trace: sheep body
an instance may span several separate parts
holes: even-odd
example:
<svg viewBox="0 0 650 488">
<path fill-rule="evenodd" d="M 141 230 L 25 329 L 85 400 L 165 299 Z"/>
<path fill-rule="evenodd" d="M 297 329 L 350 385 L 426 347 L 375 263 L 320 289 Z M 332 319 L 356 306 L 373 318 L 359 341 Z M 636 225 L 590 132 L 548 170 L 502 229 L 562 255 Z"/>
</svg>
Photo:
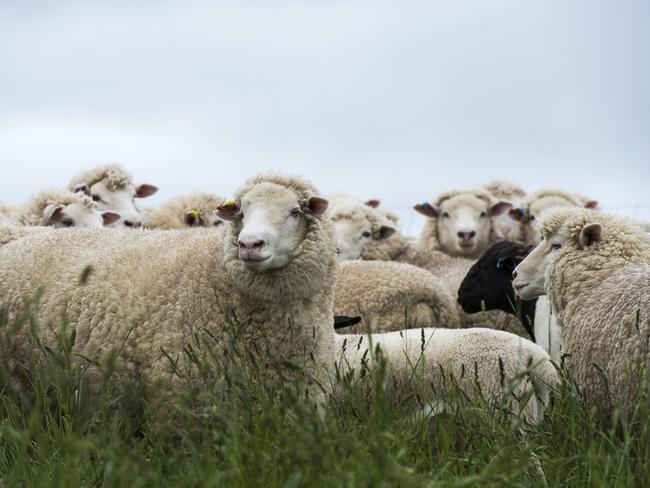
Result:
<svg viewBox="0 0 650 488">
<path fill-rule="evenodd" d="M 337 336 L 336 341 L 340 367 L 344 373 L 352 369 L 357 373 L 362 370 L 364 361 L 371 364 L 374 356 L 368 349 L 380 349 L 387 361 L 387 380 L 401 390 L 409 390 L 426 405 L 433 405 L 434 410 L 438 408 L 437 400 L 447 392 L 451 392 L 455 382 L 469 397 L 475 396 L 477 384 L 487 400 L 494 401 L 508 396 L 511 408 L 532 423 L 540 423 L 552 389 L 558 384 L 558 376 L 545 351 L 535 344 L 512 334 L 488 329 L 454 329 L 426 328 L 379 334 Z M 453 376 L 454 382 L 449 381 L 449 375 Z"/>
<path fill-rule="evenodd" d="M 305 216 L 306 236 L 287 267 L 265 273 L 250 272 L 239 259 L 237 241 L 241 223 L 233 223 L 226 234 L 213 229 L 198 229 L 190 234 L 180 231 L 119 232 L 108 230 L 73 229 L 45 233 L 13 241 L 0 248 L 0 299 L 13 318 L 22 312 L 23 302 L 42 286 L 44 293 L 36 313 L 41 325 L 39 332 L 47 343 L 54 340 L 54 333 L 44 325 L 66 316 L 69 324 L 77 330 L 75 352 L 99 361 L 112 351 L 117 351 L 126 373 L 145 382 L 175 378 L 169 358 L 178 358 L 178 369 L 189 367 L 182 353 L 195 334 L 209 333 L 218 340 L 214 347 L 226 349 L 235 336 L 255 351 L 262 363 L 288 361 L 302 368 L 309 374 L 320 374 L 331 364 L 334 352 L 334 333 L 332 328 L 333 284 L 336 265 L 332 227 L 328 220 Z M 263 175 L 251 179 L 236 193 L 237 200 L 263 186 L 292 191 L 301 202 L 315 193 L 315 189 L 301 178 Z M 28 346 L 27 330 L 11 338 L 17 360 Z M 79 286 L 79 278 L 89 268 L 91 272 L 85 285 Z M 226 321 L 227 314 L 236 320 L 229 327 Z"/>
<path fill-rule="evenodd" d="M 180 229 L 197 226 L 204 227 L 210 227 L 220 225 L 224 222 L 214 214 L 217 207 L 223 203 L 224 199 L 216 195 L 207 193 L 192 193 L 192 194 L 180 196 L 173 199 L 160 206 L 159 209 L 143 211 L 143 227 L 151 229 Z"/>
<path fill-rule="evenodd" d="M 366 330 L 386 331 L 423 326 L 459 327 L 460 323 L 455 298 L 442 281 L 425 270 L 408 264 L 383 261 L 347 261 L 340 263 L 335 292 L 334 315 L 360 315 L 363 319 L 361 324 L 345 329 L 346 333 L 362 332 Z"/>
</svg>

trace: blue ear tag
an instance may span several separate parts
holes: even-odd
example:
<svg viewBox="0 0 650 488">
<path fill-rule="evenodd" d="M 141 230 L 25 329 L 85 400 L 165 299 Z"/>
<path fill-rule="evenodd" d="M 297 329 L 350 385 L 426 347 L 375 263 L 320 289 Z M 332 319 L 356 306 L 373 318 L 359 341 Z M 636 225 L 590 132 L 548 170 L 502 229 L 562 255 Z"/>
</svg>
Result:
<svg viewBox="0 0 650 488">
<path fill-rule="evenodd" d="M 499 259 L 496 264 L 496 268 L 499 269 L 500 269 L 504 266 L 503 265 L 502 259 Z"/>
</svg>

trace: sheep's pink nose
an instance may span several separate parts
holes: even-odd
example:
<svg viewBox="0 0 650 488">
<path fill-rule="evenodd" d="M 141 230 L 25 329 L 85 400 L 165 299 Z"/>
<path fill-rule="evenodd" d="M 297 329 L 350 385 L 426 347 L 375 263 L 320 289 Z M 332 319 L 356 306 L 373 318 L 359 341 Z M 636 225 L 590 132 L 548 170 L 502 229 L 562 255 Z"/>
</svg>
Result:
<svg viewBox="0 0 650 488">
<path fill-rule="evenodd" d="M 125 226 L 131 228 L 137 228 L 141 227 L 141 222 L 132 220 L 125 220 L 124 223 Z"/>
<path fill-rule="evenodd" d="M 239 245 L 240 248 L 250 250 L 261 249 L 266 243 L 266 241 L 262 239 L 259 239 L 255 240 L 240 240 L 238 241 Z"/>
<path fill-rule="evenodd" d="M 512 273 L 512 278 L 513 280 L 517 278 L 517 272 L 515 269 Z"/>
</svg>

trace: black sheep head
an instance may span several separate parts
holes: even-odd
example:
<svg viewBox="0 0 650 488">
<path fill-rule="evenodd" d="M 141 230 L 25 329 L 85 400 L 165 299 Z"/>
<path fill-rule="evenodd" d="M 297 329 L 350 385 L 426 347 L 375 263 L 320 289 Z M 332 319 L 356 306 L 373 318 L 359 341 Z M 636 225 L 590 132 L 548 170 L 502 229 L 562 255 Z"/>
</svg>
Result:
<svg viewBox="0 0 650 488">
<path fill-rule="evenodd" d="M 458 302 L 466 313 L 475 313 L 485 310 L 501 310 L 511 314 L 515 314 L 515 298 L 512 286 L 512 273 L 514 269 L 530 252 L 534 247 L 510 241 L 500 241 L 489 248 L 470 269 L 460 286 L 458 293 Z"/>
</svg>

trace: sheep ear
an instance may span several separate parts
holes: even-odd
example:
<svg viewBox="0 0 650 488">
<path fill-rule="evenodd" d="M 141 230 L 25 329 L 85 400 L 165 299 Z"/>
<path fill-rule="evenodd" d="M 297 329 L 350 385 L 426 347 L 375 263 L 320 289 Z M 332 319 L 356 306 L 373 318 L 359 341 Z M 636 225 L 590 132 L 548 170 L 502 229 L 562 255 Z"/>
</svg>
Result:
<svg viewBox="0 0 650 488">
<path fill-rule="evenodd" d="M 591 223 L 593 224 L 588 224 L 582 228 L 579 240 L 582 247 L 588 247 L 602 240 L 602 226 L 597 223 Z"/>
<path fill-rule="evenodd" d="M 63 211 L 64 207 L 60 205 L 54 204 L 48 204 L 43 211 L 43 217 L 45 221 L 48 225 L 60 219 L 62 210 Z"/>
<path fill-rule="evenodd" d="M 421 204 L 417 204 L 413 207 L 417 212 L 430 218 L 435 218 L 439 216 L 439 211 L 434 206 L 427 202 Z"/>
<path fill-rule="evenodd" d="M 598 207 L 598 201 L 592 200 L 585 203 L 585 208 L 590 209 L 597 209 Z"/>
<path fill-rule="evenodd" d="M 222 204 L 218 206 L 215 212 L 216 215 L 223 220 L 228 221 L 232 221 L 237 213 L 240 211 L 239 205 L 233 200 L 227 200 Z"/>
<path fill-rule="evenodd" d="M 493 216 L 497 216 L 501 214 L 512 207 L 512 204 L 511 204 L 507 202 L 501 201 L 491 207 L 490 210 L 490 215 Z"/>
<path fill-rule="evenodd" d="M 193 226 L 198 224 L 199 216 L 198 212 L 192 210 L 185 213 L 183 219 L 184 217 L 184 223 L 188 226 Z"/>
<path fill-rule="evenodd" d="M 367 206 L 373 208 L 378 208 L 380 205 L 381 201 L 377 199 L 371 199 L 365 202 L 366 207 Z"/>
<path fill-rule="evenodd" d="M 142 184 L 136 187 L 136 191 L 135 198 L 145 198 L 154 195 L 158 191 L 158 187 L 148 184 Z"/>
<path fill-rule="evenodd" d="M 103 224 L 105 225 L 109 225 L 114 223 L 118 221 L 121 217 L 122 216 L 118 213 L 110 211 L 106 211 L 101 214 L 103 220 Z"/>
<path fill-rule="evenodd" d="M 389 237 L 393 235 L 396 231 L 396 229 L 395 228 L 390 226 L 382 225 L 380 229 L 379 230 L 379 237 L 380 239 L 384 239 Z"/>
<path fill-rule="evenodd" d="M 524 215 L 524 209 L 520 208 L 509 208 L 508 213 L 509 217 L 516 221 L 520 221 L 523 219 Z"/>
<path fill-rule="evenodd" d="M 74 186 L 74 192 L 77 193 L 83 193 L 87 195 L 90 195 L 89 185 L 82 183 Z"/>
<path fill-rule="evenodd" d="M 329 204 L 328 200 L 320 196 L 311 196 L 308 201 L 308 209 L 314 216 L 319 217 L 323 215 L 327 209 Z"/>
</svg>

